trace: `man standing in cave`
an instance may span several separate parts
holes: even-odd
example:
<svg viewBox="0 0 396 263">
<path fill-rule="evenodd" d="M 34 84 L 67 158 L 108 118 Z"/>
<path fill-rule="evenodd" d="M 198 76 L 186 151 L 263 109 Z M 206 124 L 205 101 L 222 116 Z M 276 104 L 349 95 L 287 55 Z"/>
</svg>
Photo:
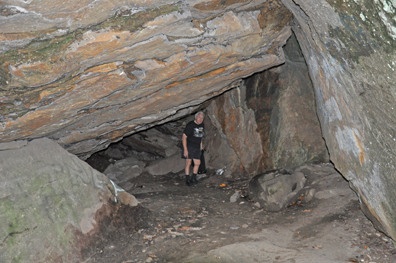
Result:
<svg viewBox="0 0 396 263">
<path fill-rule="evenodd" d="M 187 124 L 183 132 L 182 140 L 183 148 L 183 156 L 186 160 L 185 169 L 186 185 L 190 186 L 194 185 L 198 183 L 197 179 L 197 175 L 200 164 L 201 151 L 203 148 L 202 144 L 202 140 L 204 133 L 204 126 L 203 122 L 204 118 L 204 113 L 201 111 L 195 114 L 195 119 Z M 190 181 L 190 168 L 193 160 L 194 164 L 193 169 L 193 175 Z"/>
</svg>

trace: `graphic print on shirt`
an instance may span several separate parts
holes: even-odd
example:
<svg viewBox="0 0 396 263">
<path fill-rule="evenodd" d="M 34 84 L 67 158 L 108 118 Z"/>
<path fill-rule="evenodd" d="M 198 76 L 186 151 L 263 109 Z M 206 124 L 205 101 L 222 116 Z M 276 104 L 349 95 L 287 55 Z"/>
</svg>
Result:
<svg viewBox="0 0 396 263">
<path fill-rule="evenodd" d="M 193 136 L 195 137 L 202 138 L 204 134 L 204 128 L 202 127 L 197 127 L 199 128 L 194 128 L 194 132 Z"/>
</svg>

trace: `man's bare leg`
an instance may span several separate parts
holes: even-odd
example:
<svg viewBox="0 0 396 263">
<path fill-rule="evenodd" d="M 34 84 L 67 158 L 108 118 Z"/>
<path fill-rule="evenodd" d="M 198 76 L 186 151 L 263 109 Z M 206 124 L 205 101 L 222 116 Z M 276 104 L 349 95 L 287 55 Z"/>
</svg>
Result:
<svg viewBox="0 0 396 263">
<path fill-rule="evenodd" d="M 200 159 L 193 159 L 194 163 L 193 172 L 193 174 L 197 174 L 199 169 L 200 163 L 201 163 Z"/>
<path fill-rule="evenodd" d="M 192 163 L 192 159 L 186 159 L 185 170 L 186 183 L 189 187 L 191 185 L 190 180 L 190 175 L 189 177 L 191 164 Z"/>
<path fill-rule="evenodd" d="M 193 171 L 192 180 L 191 179 L 192 183 L 192 184 L 196 184 L 198 183 L 197 176 L 197 175 L 199 168 L 201 162 L 200 159 L 193 159 L 194 163 Z"/>
<path fill-rule="evenodd" d="M 191 163 L 192 163 L 192 159 L 186 159 L 185 170 L 185 175 L 189 175 L 190 171 Z"/>
</svg>

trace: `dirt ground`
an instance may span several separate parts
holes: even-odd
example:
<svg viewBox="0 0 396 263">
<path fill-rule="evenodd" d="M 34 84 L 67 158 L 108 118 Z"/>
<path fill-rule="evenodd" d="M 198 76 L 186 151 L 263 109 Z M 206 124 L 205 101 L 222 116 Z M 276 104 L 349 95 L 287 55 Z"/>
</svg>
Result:
<svg viewBox="0 0 396 263">
<path fill-rule="evenodd" d="M 281 212 L 267 212 L 257 206 L 247 195 L 248 180 L 244 177 L 231 182 L 209 171 L 205 178 L 200 178 L 200 184 L 191 187 L 185 186 L 183 173 L 154 177 L 146 174 L 133 179 L 134 188 L 129 191 L 142 203 L 131 212 L 120 208 L 116 220 L 120 221 L 130 219 L 129 223 L 109 224 L 105 236 L 97 240 L 93 247 L 85 251 L 85 262 L 115 262 L 119 263 L 136 262 L 181 262 L 185 263 L 212 262 L 279 262 L 283 263 L 338 262 L 374 262 L 379 263 L 396 262 L 396 250 L 391 239 L 374 229 L 371 223 L 360 210 L 358 199 L 341 175 L 336 172 L 331 164 L 306 165 L 300 168 L 307 178 L 306 189 L 316 193 L 310 202 L 308 196 L 302 195 L 297 203 L 292 204 Z M 236 191 L 240 197 L 235 203 L 230 201 Z"/>
</svg>

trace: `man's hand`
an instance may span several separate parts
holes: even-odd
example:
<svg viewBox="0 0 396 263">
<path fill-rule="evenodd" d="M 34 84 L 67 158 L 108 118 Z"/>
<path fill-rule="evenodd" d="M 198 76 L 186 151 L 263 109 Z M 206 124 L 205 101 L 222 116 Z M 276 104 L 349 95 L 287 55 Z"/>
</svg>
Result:
<svg viewBox="0 0 396 263">
<path fill-rule="evenodd" d="M 184 151 L 184 156 L 187 160 L 188 156 L 188 151 L 186 148 Z"/>
</svg>

